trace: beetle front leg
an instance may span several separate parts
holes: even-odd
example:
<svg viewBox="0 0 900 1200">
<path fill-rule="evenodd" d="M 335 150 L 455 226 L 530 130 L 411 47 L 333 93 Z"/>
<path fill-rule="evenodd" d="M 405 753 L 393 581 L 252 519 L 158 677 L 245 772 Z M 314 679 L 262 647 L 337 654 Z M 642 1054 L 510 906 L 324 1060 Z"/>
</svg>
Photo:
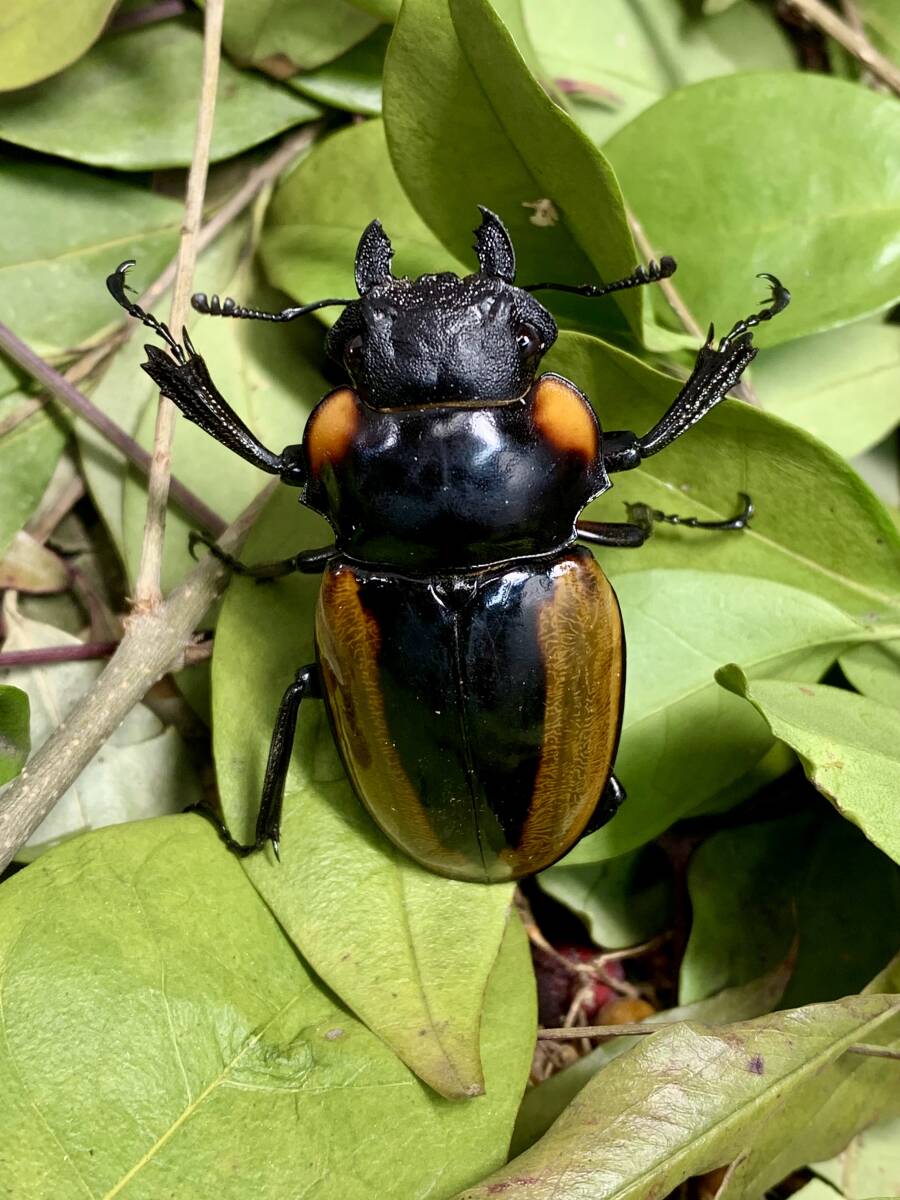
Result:
<svg viewBox="0 0 900 1200">
<path fill-rule="evenodd" d="M 773 275 L 764 275 L 771 285 L 772 293 L 768 306 L 740 321 L 714 346 L 714 330 L 711 325 L 706 343 L 699 352 L 693 372 L 664 416 L 648 433 L 640 437 L 630 431 L 619 431 L 604 436 L 603 460 L 606 471 L 611 472 L 633 469 L 644 459 L 664 449 L 710 412 L 739 381 L 743 372 L 757 354 L 757 348 L 752 343 L 751 329 L 781 313 L 790 302 L 790 294 Z"/>
<path fill-rule="evenodd" d="M 197 546 L 201 544 L 207 547 L 212 555 L 237 575 L 254 578 L 261 582 L 268 581 L 294 573 L 315 574 L 324 570 L 337 551 L 335 544 L 320 548 L 303 551 L 287 559 L 257 564 L 245 564 L 235 557 L 222 550 L 212 538 L 198 531 L 192 531 L 189 535 L 189 546 L 191 554 L 196 557 L 195 551 Z"/>
<path fill-rule="evenodd" d="M 109 293 L 131 316 L 153 330 L 165 343 L 168 353 L 153 345 L 144 345 L 149 359 L 141 365 L 161 393 L 173 402 L 184 416 L 222 444 L 255 466 L 271 474 L 280 475 L 282 481 L 293 486 L 303 486 L 306 480 L 302 446 L 292 444 L 277 455 L 260 442 L 223 397 L 212 380 L 205 362 L 193 345 L 186 329 L 182 330 L 181 342 L 177 340 L 167 326 L 128 298 L 125 274 L 135 264 L 130 260 L 122 263 L 106 280 Z"/>
<path fill-rule="evenodd" d="M 242 857 L 261 850 L 271 841 L 276 858 L 280 859 L 280 827 L 285 783 L 291 759 L 297 721 L 301 702 L 308 698 L 321 699 L 323 695 L 318 665 L 312 664 L 299 669 L 294 680 L 287 688 L 280 704 L 271 740 L 255 833 L 255 840 L 251 843 L 240 843 L 232 836 L 224 822 L 214 812 L 202 805 L 193 806 L 186 811 L 196 811 L 210 820 L 229 849 Z"/>
</svg>

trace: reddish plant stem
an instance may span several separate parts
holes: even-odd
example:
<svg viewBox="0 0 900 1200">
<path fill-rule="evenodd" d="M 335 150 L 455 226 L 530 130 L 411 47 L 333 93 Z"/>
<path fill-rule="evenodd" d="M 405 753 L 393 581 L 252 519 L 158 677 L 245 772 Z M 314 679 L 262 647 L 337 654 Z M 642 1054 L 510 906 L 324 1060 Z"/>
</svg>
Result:
<svg viewBox="0 0 900 1200">
<path fill-rule="evenodd" d="M 72 644 L 15 651 L 0 652 L 0 669 L 99 659 L 109 657 L 119 645 L 117 641 Z"/>
<path fill-rule="evenodd" d="M 151 455 L 81 392 L 22 341 L 6 326 L 0 323 L 0 349 L 59 400 L 99 432 L 145 475 L 149 474 Z M 186 515 L 190 516 L 201 528 L 218 537 L 226 527 L 225 522 L 185 485 L 173 477 L 170 490 L 173 499 Z"/>
</svg>

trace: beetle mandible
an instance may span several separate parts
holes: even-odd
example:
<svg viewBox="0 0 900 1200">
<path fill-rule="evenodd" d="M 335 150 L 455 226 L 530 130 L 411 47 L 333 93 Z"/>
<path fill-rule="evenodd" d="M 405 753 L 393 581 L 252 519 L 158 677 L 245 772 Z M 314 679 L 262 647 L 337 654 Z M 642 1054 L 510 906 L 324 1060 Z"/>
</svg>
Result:
<svg viewBox="0 0 900 1200">
<path fill-rule="evenodd" d="M 670 277 L 676 262 L 667 256 L 614 283 L 577 286 L 548 282 L 516 287 L 514 249 L 502 220 L 485 207 L 474 238 L 479 271 L 463 278 L 445 272 L 409 279 L 392 275 L 392 245 L 377 220 L 364 230 L 355 257 L 358 299 L 330 299 L 269 313 L 197 293 L 193 308 L 211 315 L 284 322 L 329 305 L 344 306 L 325 343 L 352 381 L 325 396 L 310 415 L 301 442 L 276 453 L 262 445 L 221 396 L 185 330 L 179 343 L 166 326 L 125 296 L 126 261 L 106 281 L 115 300 L 164 339 L 168 352 L 149 344 L 143 368 L 185 416 L 238 455 L 300 490 L 300 500 L 329 520 L 334 544 L 250 568 L 211 546 L 235 571 L 265 579 L 296 571 L 323 573 L 315 621 L 316 661 L 301 668 L 283 696 L 271 741 L 254 841 L 243 845 L 209 812 L 227 846 L 243 856 L 271 843 L 278 855 L 283 793 L 301 701 L 323 699 L 341 756 L 357 795 L 386 836 L 425 867 L 452 878 L 483 882 L 513 880 L 546 868 L 614 815 L 625 794 L 613 772 L 623 704 L 625 647 L 618 600 L 595 558 L 577 540 L 615 547 L 639 547 L 657 520 L 725 531 L 746 528 L 752 504 L 731 520 L 703 522 L 632 505 L 625 524 L 578 520 L 584 505 L 610 488 L 610 473 L 632 469 L 682 435 L 723 399 L 756 354 L 750 330 L 786 308 L 790 293 L 771 275 L 772 298 L 715 344 L 712 326 L 690 377 L 660 421 L 648 433 L 602 432 L 591 405 L 573 383 L 553 373 L 535 377 L 539 362 L 558 334 L 554 319 L 532 293 L 550 288 L 596 297 Z"/>
</svg>

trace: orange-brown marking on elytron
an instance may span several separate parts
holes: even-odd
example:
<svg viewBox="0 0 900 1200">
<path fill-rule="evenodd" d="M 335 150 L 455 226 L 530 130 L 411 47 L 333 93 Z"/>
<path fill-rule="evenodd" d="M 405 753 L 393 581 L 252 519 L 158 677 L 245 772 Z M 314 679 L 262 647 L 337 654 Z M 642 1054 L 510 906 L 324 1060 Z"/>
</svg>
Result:
<svg viewBox="0 0 900 1200">
<path fill-rule="evenodd" d="M 379 675 L 378 656 L 381 638 L 377 622 L 360 603 L 358 578 L 351 568 L 338 565 L 325 570 L 316 613 L 316 635 L 325 693 L 349 775 L 359 797 L 381 830 L 407 853 L 440 871 L 464 870 L 466 858 L 446 849 L 438 838 L 407 775 L 390 736 Z"/>
<path fill-rule="evenodd" d="M 503 853 L 518 871 L 532 872 L 552 863 L 576 842 L 594 810 L 612 768 L 618 740 L 624 679 L 624 646 L 621 616 L 614 591 L 594 559 L 574 555 L 562 560 L 554 570 L 554 591 L 539 615 L 538 635 L 545 667 L 546 694 L 542 751 L 530 809 L 518 847 Z"/>
<path fill-rule="evenodd" d="M 339 388 L 323 399 L 311 417 L 307 434 L 307 450 L 311 474 L 317 478 L 325 462 L 337 463 L 345 455 L 359 427 L 360 420 L 359 403 L 355 392 L 349 388 Z"/>
<path fill-rule="evenodd" d="M 560 452 L 574 452 L 582 455 L 586 462 L 593 462 L 597 456 L 599 445 L 599 431 L 596 417 L 586 399 L 572 384 L 557 376 L 544 374 L 536 383 L 532 398 L 532 419 L 540 434 Z"/>
</svg>

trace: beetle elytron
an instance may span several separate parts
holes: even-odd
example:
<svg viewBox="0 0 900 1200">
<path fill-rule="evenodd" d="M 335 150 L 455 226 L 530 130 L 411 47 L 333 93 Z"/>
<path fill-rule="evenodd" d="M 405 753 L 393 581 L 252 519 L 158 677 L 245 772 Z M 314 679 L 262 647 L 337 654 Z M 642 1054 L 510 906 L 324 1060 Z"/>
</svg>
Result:
<svg viewBox="0 0 900 1200">
<path fill-rule="evenodd" d="M 302 442 L 275 454 L 259 442 L 220 395 L 185 331 L 180 345 L 165 326 L 126 298 L 123 263 L 106 283 L 115 299 L 165 340 L 169 352 L 147 345 L 146 372 L 187 418 L 246 460 L 301 490 L 300 501 L 329 519 L 335 544 L 276 563 L 247 567 L 217 551 L 237 571 L 269 579 L 293 571 L 323 573 L 315 624 L 317 662 L 301 668 L 282 699 L 271 743 L 254 842 L 243 846 L 213 817 L 229 848 L 243 855 L 278 842 L 283 793 L 299 706 L 307 697 L 323 698 L 346 769 L 359 798 L 387 836 L 426 868 L 451 877 L 482 882 L 510 880 L 544 869 L 613 816 L 625 793 L 612 771 L 620 730 L 624 680 L 624 639 L 616 596 L 592 555 L 575 541 L 622 547 L 640 546 L 656 519 L 716 529 L 743 529 L 752 511 L 750 503 L 731 521 L 698 523 L 634 506 L 628 524 L 578 521 L 583 506 L 611 487 L 609 473 L 632 469 L 679 437 L 725 397 L 756 353 L 749 330 L 786 308 L 790 295 L 772 275 L 769 305 L 736 325 L 715 347 L 712 328 L 691 375 L 665 415 L 649 433 L 602 432 L 592 408 L 574 384 L 553 373 L 534 378 L 540 359 L 558 335 L 554 319 L 531 293 L 544 287 L 596 296 L 660 280 L 676 269 L 670 257 L 609 285 L 514 284 L 516 258 L 507 231 L 498 217 L 483 207 L 475 245 L 480 270 L 464 279 L 447 272 L 411 280 L 392 276 L 392 244 L 376 220 L 362 234 L 354 265 L 360 299 L 321 301 L 271 314 L 197 294 L 192 301 L 197 311 L 235 318 L 288 321 L 328 304 L 345 306 L 325 345 L 353 380 L 324 397 L 308 419 Z"/>
</svg>

